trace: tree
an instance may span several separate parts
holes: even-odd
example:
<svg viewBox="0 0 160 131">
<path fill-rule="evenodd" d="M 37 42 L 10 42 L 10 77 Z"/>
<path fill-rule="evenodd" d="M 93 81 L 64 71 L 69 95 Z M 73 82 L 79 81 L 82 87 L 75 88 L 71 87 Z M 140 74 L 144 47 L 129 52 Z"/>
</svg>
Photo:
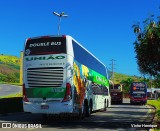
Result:
<svg viewBox="0 0 160 131">
<path fill-rule="evenodd" d="M 153 82 L 153 87 L 158 88 L 156 87 L 160 87 L 160 76 L 156 78 L 155 79 Z"/>
<path fill-rule="evenodd" d="M 6 78 L 6 82 L 11 83 L 15 83 L 16 82 L 16 78 L 14 74 L 7 74 Z"/>
<path fill-rule="evenodd" d="M 131 84 L 134 80 L 131 78 L 127 78 L 129 79 L 123 80 L 119 83 L 123 84 L 123 90 L 125 93 L 129 93 L 130 89 L 130 86 Z"/>
<path fill-rule="evenodd" d="M 144 25 L 143 30 L 141 30 L 140 23 L 134 24 L 132 27 L 134 28 L 134 32 L 136 35 L 137 39 L 134 43 L 134 47 L 136 55 L 137 63 L 139 67 L 140 72 L 143 74 L 148 74 L 155 77 L 156 78 L 160 79 L 160 17 L 158 17 L 158 21 L 156 22 L 154 19 L 154 15 L 152 15 L 144 21 L 143 22 Z"/>
</svg>

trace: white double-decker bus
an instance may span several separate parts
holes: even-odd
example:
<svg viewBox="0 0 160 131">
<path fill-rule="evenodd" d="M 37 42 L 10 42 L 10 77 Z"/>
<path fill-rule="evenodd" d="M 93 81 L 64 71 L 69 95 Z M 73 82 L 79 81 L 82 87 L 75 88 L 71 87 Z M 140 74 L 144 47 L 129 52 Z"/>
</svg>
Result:
<svg viewBox="0 0 160 131">
<path fill-rule="evenodd" d="M 109 83 L 107 71 L 105 65 L 101 62 L 93 55 L 75 40 L 71 36 L 65 35 L 67 36 L 50 36 L 31 38 L 27 39 L 25 45 L 23 63 L 23 107 L 25 112 L 47 114 L 61 114 L 66 113 L 73 114 L 77 114 L 82 117 L 86 116 L 90 116 L 92 111 L 102 109 L 106 110 L 110 105 L 111 100 L 109 90 Z"/>
</svg>

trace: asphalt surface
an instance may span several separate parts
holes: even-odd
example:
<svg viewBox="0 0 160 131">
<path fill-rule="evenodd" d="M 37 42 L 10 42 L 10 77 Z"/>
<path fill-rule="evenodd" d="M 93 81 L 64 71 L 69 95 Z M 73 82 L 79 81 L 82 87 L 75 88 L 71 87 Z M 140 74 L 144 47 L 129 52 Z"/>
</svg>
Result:
<svg viewBox="0 0 160 131">
<path fill-rule="evenodd" d="M 112 107 L 108 108 L 107 111 L 98 111 L 95 113 L 93 113 L 91 117 L 86 118 L 82 120 L 79 120 L 76 118 L 63 117 L 63 118 L 56 116 L 51 116 L 47 119 L 45 119 L 39 114 L 32 114 L 22 113 L 14 114 L 10 114 L 6 116 L 0 116 L 0 122 L 5 123 L 20 124 L 22 125 L 27 124 L 41 124 L 43 130 L 45 127 L 45 131 L 50 130 L 55 131 L 59 131 L 59 130 L 63 131 L 69 130 L 67 131 L 74 130 L 79 131 L 84 130 L 88 131 L 89 130 L 95 130 L 100 131 L 98 130 L 105 131 L 135 131 L 139 130 L 143 131 L 149 130 L 149 128 L 143 128 L 144 125 L 152 125 L 151 123 L 154 116 L 154 114 L 149 113 L 150 111 L 154 109 L 154 108 L 143 105 L 130 105 L 129 100 L 130 99 L 124 99 L 124 103 L 120 105 L 116 105 L 116 104 L 112 105 Z M 29 130 L 34 130 L 38 131 L 40 129 L 26 129 Z M 140 125 L 142 127 L 136 127 Z M 24 130 L 19 128 L 18 130 Z"/>
<path fill-rule="evenodd" d="M 14 94 L 22 92 L 22 88 L 18 87 L 19 86 L 5 84 L 0 84 L 0 97 L 12 94 Z"/>
</svg>

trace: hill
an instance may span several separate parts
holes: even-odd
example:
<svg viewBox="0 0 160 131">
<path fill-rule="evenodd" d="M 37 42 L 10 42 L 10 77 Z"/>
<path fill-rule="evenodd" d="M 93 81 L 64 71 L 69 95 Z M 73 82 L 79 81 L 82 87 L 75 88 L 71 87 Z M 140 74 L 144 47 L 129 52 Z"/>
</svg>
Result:
<svg viewBox="0 0 160 131">
<path fill-rule="evenodd" d="M 6 55 L 0 54 L 0 82 L 16 83 L 19 83 L 20 69 L 20 58 L 16 57 L 17 56 Z"/>
<path fill-rule="evenodd" d="M 118 73 L 115 72 L 114 75 L 114 81 L 115 83 L 119 83 L 123 81 L 128 79 L 132 79 L 134 81 L 139 81 L 143 79 L 137 76 L 132 76 L 124 74 Z M 113 80 L 112 77 L 111 80 Z"/>
</svg>

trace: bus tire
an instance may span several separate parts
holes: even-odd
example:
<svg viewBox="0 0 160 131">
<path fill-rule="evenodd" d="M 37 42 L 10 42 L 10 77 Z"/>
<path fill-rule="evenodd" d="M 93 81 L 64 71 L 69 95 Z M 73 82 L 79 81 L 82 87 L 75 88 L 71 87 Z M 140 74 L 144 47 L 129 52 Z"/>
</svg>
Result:
<svg viewBox="0 0 160 131">
<path fill-rule="evenodd" d="M 89 106 L 86 102 L 87 107 L 86 112 L 86 117 L 90 117 L 92 112 L 92 101 L 90 99 Z"/>
<path fill-rule="evenodd" d="M 104 110 L 102 111 L 106 111 L 107 106 L 106 103 L 106 99 L 104 102 Z"/>
<path fill-rule="evenodd" d="M 87 111 L 86 112 L 87 108 L 87 105 L 85 100 L 82 107 L 82 109 L 79 114 L 79 119 L 84 119 L 86 115 Z"/>
<path fill-rule="evenodd" d="M 107 109 L 109 106 L 109 101 L 107 99 Z"/>
</svg>

